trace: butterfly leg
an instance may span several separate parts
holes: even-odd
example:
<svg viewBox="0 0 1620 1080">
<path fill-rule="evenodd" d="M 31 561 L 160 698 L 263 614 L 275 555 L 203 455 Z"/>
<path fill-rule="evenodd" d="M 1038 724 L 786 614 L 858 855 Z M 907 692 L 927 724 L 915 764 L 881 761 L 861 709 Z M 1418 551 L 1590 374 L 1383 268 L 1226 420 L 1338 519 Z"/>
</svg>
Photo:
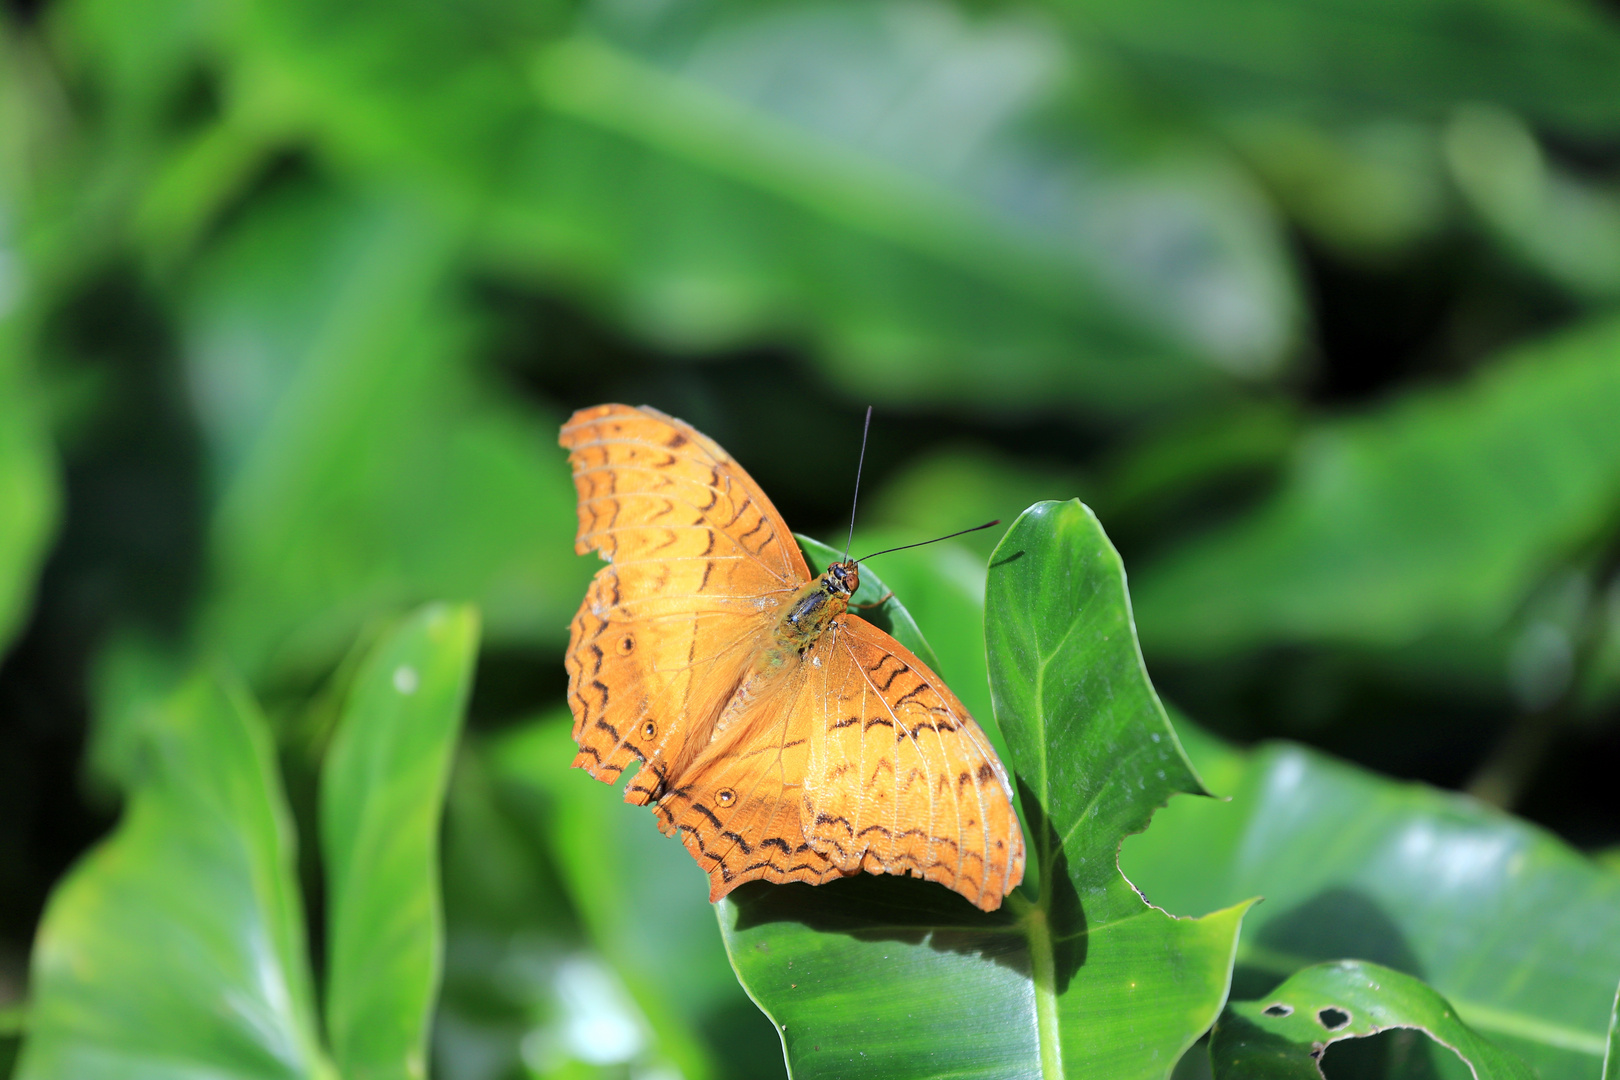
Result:
<svg viewBox="0 0 1620 1080">
<path fill-rule="evenodd" d="M 850 607 L 856 610 L 868 610 L 874 608 L 880 607 L 887 603 L 894 595 L 892 590 L 885 593 L 882 597 L 875 601 L 861 604 L 851 604 Z"/>
</svg>

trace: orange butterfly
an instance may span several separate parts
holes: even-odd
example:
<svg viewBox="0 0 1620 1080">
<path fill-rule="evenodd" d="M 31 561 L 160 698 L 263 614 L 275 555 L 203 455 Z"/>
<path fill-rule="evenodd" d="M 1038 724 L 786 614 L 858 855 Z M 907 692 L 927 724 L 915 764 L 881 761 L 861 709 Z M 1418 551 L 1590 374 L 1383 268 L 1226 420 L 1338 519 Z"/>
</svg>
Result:
<svg viewBox="0 0 1620 1080">
<path fill-rule="evenodd" d="M 995 909 L 1023 877 L 1025 852 L 1007 775 L 984 733 L 938 676 L 891 636 L 846 610 L 860 579 L 855 561 L 837 562 L 814 581 L 795 540 L 760 487 L 720 446 L 687 424 L 652 409 L 612 404 L 580 410 L 561 428 L 579 497 L 578 554 L 595 550 L 610 564 L 597 573 L 572 624 L 566 663 L 578 754 L 572 764 L 611 784 L 633 760 L 642 764 L 625 793 L 627 803 L 653 804 L 661 831 L 679 837 L 711 878 L 711 901 L 752 879 L 817 883 L 859 872 L 909 874 L 946 884 L 986 911 Z"/>
</svg>

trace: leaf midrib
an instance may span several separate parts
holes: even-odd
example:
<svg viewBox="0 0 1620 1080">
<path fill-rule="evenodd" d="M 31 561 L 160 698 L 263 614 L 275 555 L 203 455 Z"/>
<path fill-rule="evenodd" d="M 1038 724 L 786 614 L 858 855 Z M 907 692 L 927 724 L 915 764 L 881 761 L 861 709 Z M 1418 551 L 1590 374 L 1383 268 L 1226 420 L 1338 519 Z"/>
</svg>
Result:
<svg viewBox="0 0 1620 1080">
<path fill-rule="evenodd" d="M 1036 900 L 1022 911 L 1019 925 L 1023 929 L 1030 952 L 1032 981 L 1036 1008 L 1037 1038 L 1042 1076 L 1048 1080 L 1063 1080 L 1064 1074 L 1061 1056 L 1060 1022 L 1057 999 L 1055 955 L 1050 917 L 1051 878 L 1054 861 L 1048 830 L 1043 830 L 1037 841 L 1040 891 Z M 1046 673 L 1081 621 L 1075 616 L 1049 652 L 1036 646 L 1038 660 L 1035 673 L 1032 714 L 1036 725 L 1039 773 L 1037 792 L 1044 806 L 1051 806 L 1046 710 L 1044 689 Z M 1073 832 L 1071 827 L 1064 836 L 1064 843 Z"/>
</svg>

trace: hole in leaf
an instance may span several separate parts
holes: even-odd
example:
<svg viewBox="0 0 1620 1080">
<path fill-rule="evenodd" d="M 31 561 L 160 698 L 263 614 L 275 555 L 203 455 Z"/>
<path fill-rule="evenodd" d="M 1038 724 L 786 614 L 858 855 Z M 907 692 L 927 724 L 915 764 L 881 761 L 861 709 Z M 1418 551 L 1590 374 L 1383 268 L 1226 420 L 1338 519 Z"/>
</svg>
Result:
<svg viewBox="0 0 1620 1080">
<path fill-rule="evenodd" d="M 1275 1017 L 1287 1017 L 1294 1011 L 1292 1006 L 1284 1003 L 1275 1003 L 1266 1007 L 1263 1011 L 1264 1015 Z"/>
<path fill-rule="evenodd" d="M 1336 1031 L 1347 1025 L 1352 1018 L 1348 1012 L 1332 1007 L 1327 1007 L 1318 1011 L 1317 1018 L 1324 1028 L 1330 1031 Z"/>
</svg>

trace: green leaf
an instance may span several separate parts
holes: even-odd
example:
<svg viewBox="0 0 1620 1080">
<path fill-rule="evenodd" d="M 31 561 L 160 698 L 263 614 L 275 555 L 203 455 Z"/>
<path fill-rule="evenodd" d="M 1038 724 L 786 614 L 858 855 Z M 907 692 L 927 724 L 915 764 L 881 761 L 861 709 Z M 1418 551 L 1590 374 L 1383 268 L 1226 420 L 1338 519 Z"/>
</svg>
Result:
<svg viewBox="0 0 1620 1080">
<path fill-rule="evenodd" d="M 592 30 L 537 51 L 533 85 L 550 117 L 523 142 L 511 186 L 487 230 L 491 258 L 562 282 L 636 330 L 676 349 L 715 351 L 741 341 L 807 339 L 840 384 L 890 400 L 1065 404 L 1094 411 L 1131 410 L 1219 387 L 1217 372 L 1263 378 L 1282 366 L 1295 334 L 1297 301 L 1292 271 L 1264 203 L 1241 174 L 1204 142 L 1139 121 L 1112 123 L 1091 116 L 1121 96 L 1085 80 L 1059 39 L 1022 19 L 965 17 L 947 4 L 795 3 L 762 7 L 688 7 L 664 21 L 600 14 Z M 950 93 L 918 92 L 918 78 L 930 85 L 973 86 L 971 118 Z M 1076 86 L 1091 87 L 1096 100 L 1071 106 Z M 982 377 L 987 356 L 997 361 L 997 379 Z"/>
<path fill-rule="evenodd" d="M 1361 417 L 1329 423 L 1304 438 L 1279 492 L 1252 513 L 1178 547 L 1137 574 L 1140 621 L 1150 652 L 1191 656 L 1226 654 L 1269 642 L 1336 641 L 1395 647 L 1440 630 L 1482 635 L 1500 627 L 1542 576 L 1607 527 L 1620 501 L 1620 425 L 1614 424 L 1612 403 L 1620 398 L 1620 322 L 1610 317 L 1516 350 L 1458 387 L 1412 395 Z"/>
<path fill-rule="evenodd" d="M 306 133 L 331 169 L 376 191 L 406 186 L 431 203 L 435 214 L 463 221 L 481 209 L 506 162 L 513 137 L 536 113 L 523 74 L 525 51 L 550 37 L 574 15 L 573 6 L 548 0 L 534 2 L 420 3 L 403 8 L 380 0 L 359 0 L 336 11 L 318 0 L 245 0 L 222 43 L 223 60 L 242 81 L 241 96 L 269 100 L 286 118 L 280 124 Z"/>
<path fill-rule="evenodd" d="M 1541 830 L 1463 796 L 1384 778 L 1298 746 L 1268 743 L 1249 755 L 1232 750 L 1182 723 L 1194 759 L 1215 790 L 1230 793 L 1230 802 L 1174 799 L 1149 832 L 1126 842 L 1120 863 L 1150 900 L 1174 910 L 1208 911 L 1259 893 L 1266 898 L 1245 921 L 1233 996 L 1257 998 L 1300 967 L 1352 956 L 1401 970 L 1433 986 L 1471 1027 L 1528 1062 L 1544 1080 L 1593 1080 L 1608 1046 L 1616 970 L 1620 972 L 1620 878 Z"/>
<path fill-rule="evenodd" d="M 710 3 L 661 18 L 593 9 L 590 34 L 557 40 L 569 18 L 545 4 L 530 8 L 354 5 L 338 20 L 318 4 L 250 4 L 220 37 L 264 145 L 304 132 L 336 169 L 369 185 L 406 176 L 442 216 L 467 221 L 494 202 L 479 238 L 486 258 L 587 298 L 639 332 L 674 348 L 715 350 L 764 339 L 809 338 L 837 379 L 894 397 L 977 398 L 989 391 L 1017 403 L 1061 385 L 1070 404 L 1115 412 L 1210 391 L 1228 374 L 1265 377 L 1281 367 L 1297 334 L 1298 296 L 1285 245 L 1259 191 L 1209 141 L 1145 116 L 1093 118 L 1123 97 L 1072 60 L 1054 33 L 1024 19 L 965 19 L 948 5 L 818 3 L 751 9 Z M 198 176 L 239 173 L 237 139 L 210 131 L 197 140 Z M 915 94 L 917 62 L 926 55 L 941 82 L 974 86 L 972 117 L 964 119 L 948 94 Z M 895 130 L 875 131 L 843 101 L 879 96 Z M 987 350 L 1003 375 L 987 385 L 978 365 Z M 513 62 L 525 54 L 535 61 L 526 88 Z M 752 74 L 763 67 L 777 73 L 764 88 Z M 1036 186 L 1042 198 L 1009 196 Z"/>
<path fill-rule="evenodd" d="M 1309 3 L 1245 0 L 1213 6 L 1190 0 L 1065 0 L 1052 6 L 1072 17 L 1077 32 L 1117 48 L 1140 72 L 1191 94 L 1200 103 L 1251 109 L 1269 102 L 1287 102 L 1293 111 L 1433 116 L 1460 102 L 1491 101 L 1568 132 L 1607 133 L 1620 121 L 1620 26 L 1601 6 L 1574 0 L 1536 4 L 1499 0 L 1320 0 Z"/>
<path fill-rule="evenodd" d="M 1142 902 L 1115 866 L 1118 843 L 1175 790 L 1201 791 L 1141 666 L 1118 559 L 1089 510 L 1076 503 L 1038 503 L 1015 522 L 991 559 L 986 618 L 992 692 L 1033 844 L 1026 887 L 988 915 L 945 888 L 909 879 L 863 875 L 817 887 L 744 885 L 719 905 L 722 928 L 739 978 L 779 1028 L 794 1076 L 1167 1076 L 1182 1053 L 1210 1024 L 1224 1002 L 1243 904 L 1200 920 L 1177 919 Z"/>
<path fill-rule="evenodd" d="M 1480 1080 L 1533 1080 L 1534 1074 L 1520 1060 L 1493 1045 L 1460 1020 L 1444 998 L 1418 979 L 1381 965 L 1354 961 L 1339 961 L 1303 969 L 1258 1001 L 1230 1003 L 1213 1032 L 1209 1051 L 1217 1080 L 1315 1080 L 1326 1075 L 1319 1066 L 1323 1052 L 1339 1041 L 1365 1037 L 1396 1028 L 1415 1028 L 1457 1054 Z"/>
<path fill-rule="evenodd" d="M 376 646 L 361 666 L 321 774 L 321 834 L 327 880 L 329 948 L 325 1015 L 333 1056 L 345 1077 L 355 1080 L 424 1077 L 429 1020 L 440 977 L 442 943 L 438 851 L 441 810 L 451 761 L 466 704 L 477 649 L 478 621 L 475 609 L 432 604 L 414 614 Z"/>
<path fill-rule="evenodd" d="M 203 265 L 187 301 L 187 358 L 216 465 L 220 503 L 212 531 L 218 580 L 204 617 L 207 633 L 254 675 L 319 672 L 341 654 L 366 620 L 437 598 L 480 602 L 493 644 L 557 644 L 590 569 L 572 553 L 574 495 L 562 456 L 554 450 L 556 418 L 502 404 L 463 369 L 474 343 L 466 315 L 446 295 L 448 227 L 408 197 L 359 201 L 306 185 L 292 185 L 260 203 Z"/>
<path fill-rule="evenodd" d="M 38 935 L 33 960 L 29 1030 L 18 1072 L 20 1080 L 169 1078 L 178 1075 L 248 1078 L 337 1078 L 320 1049 L 304 939 L 303 914 L 293 869 L 294 837 L 265 724 L 243 692 L 199 674 L 147 716 L 138 778 L 119 828 L 80 863 L 53 894 Z"/>
</svg>

